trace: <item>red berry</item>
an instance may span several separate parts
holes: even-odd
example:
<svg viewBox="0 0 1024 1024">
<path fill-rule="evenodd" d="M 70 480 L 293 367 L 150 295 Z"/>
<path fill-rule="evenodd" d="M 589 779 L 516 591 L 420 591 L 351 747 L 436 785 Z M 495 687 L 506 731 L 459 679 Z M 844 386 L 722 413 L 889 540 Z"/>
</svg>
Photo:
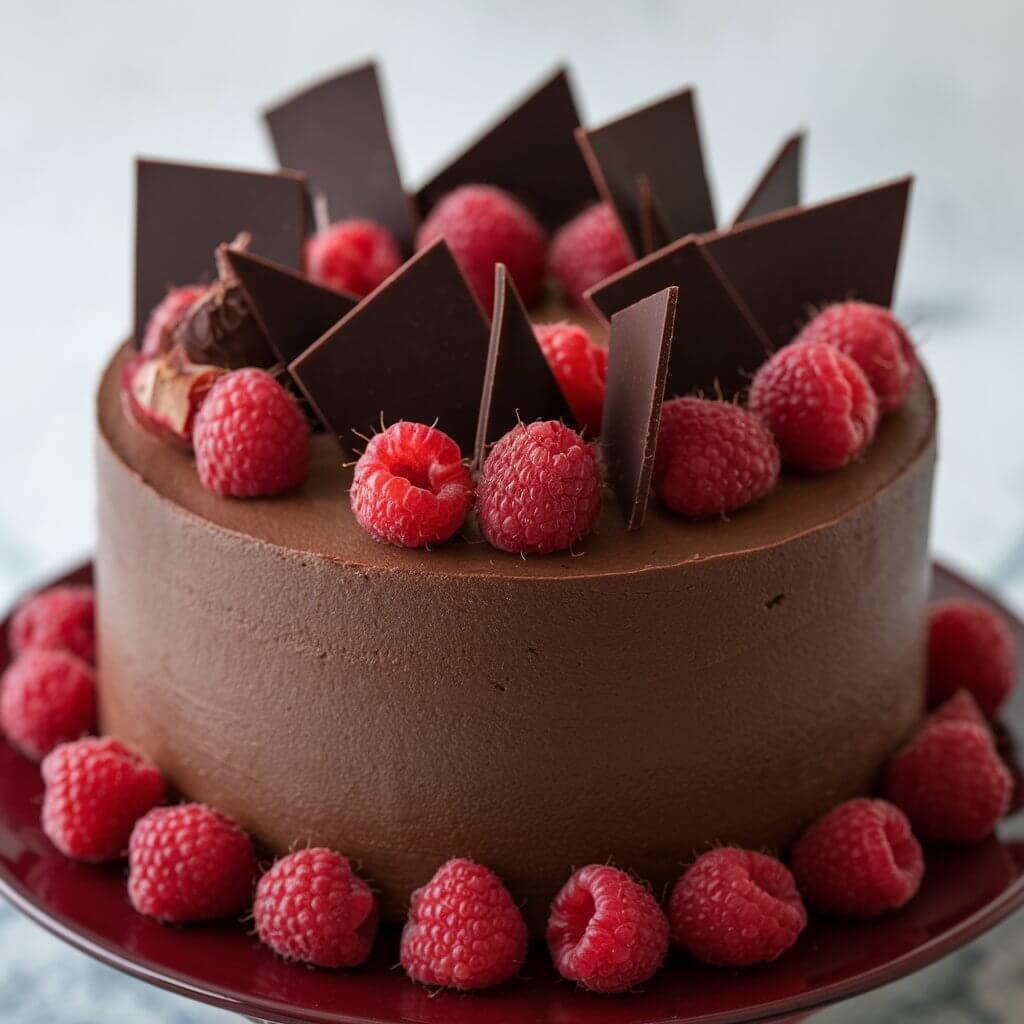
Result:
<svg viewBox="0 0 1024 1024">
<path fill-rule="evenodd" d="M 496 985 L 516 975 L 525 958 L 527 949 L 527 930 L 520 911 L 499 878 L 488 868 L 465 859 L 454 859 L 441 866 L 428 883 L 412 894 L 408 919 L 401 936 L 401 964 L 411 979 L 425 985 L 467 990 L 482 989 Z"/>
<path fill-rule="evenodd" d="M 1014 688 L 1017 671 L 1017 654 L 1012 633 L 1005 619 L 988 606 L 976 601 L 959 599 L 935 602 L 930 608 L 928 634 L 928 697 L 931 704 L 941 703 L 962 688 L 970 692 L 983 712 L 990 717 L 995 716 Z"/>
<path fill-rule="evenodd" d="M 549 266 L 563 293 L 573 304 L 582 305 L 586 291 L 607 277 L 625 268 L 631 261 L 625 237 L 613 209 L 606 203 L 599 203 L 588 208 L 560 228 L 553 237 L 548 253 Z"/>
<path fill-rule="evenodd" d="M 58 746 L 42 762 L 41 771 L 45 789 L 41 818 L 43 831 L 55 846 L 68 857 L 93 862 L 117 859 L 126 853 L 133 826 L 140 817 L 165 799 L 164 783 L 157 767 L 140 754 L 113 738 L 89 738 Z"/>
<path fill-rule="evenodd" d="M 61 585 L 34 595 L 22 603 L 13 615 L 9 629 L 9 645 L 15 656 L 30 649 L 63 650 L 91 663 L 95 661 L 94 602 L 93 588 L 86 585 Z"/>
<path fill-rule="evenodd" d="M 913 344 L 903 327 L 887 308 L 858 301 L 849 301 L 830 306 L 814 317 L 797 336 L 796 342 L 816 341 L 831 344 L 848 356 L 861 367 L 876 394 L 881 412 L 890 412 L 902 406 L 908 397 L 916 375 L 917 360 Z"/>
<path fill-rule="evenodd" d="M 373 437 L 356 464 L 350 496 L 352 510 L 358 522 L 376 540 L 406 547 L 422 547 L 442 543 L 460 529 L 474 501 L 474 488 L 471 474 L 463 461 L 457 444 L 439 429 L 416 423 L 399 421 Z"/>
<path fill-rule="evenodd" d="M 530 213 L 506 192 L 490 186 L 466 185 L 455 190 L 440 200 L 420 227 L 416 239 L 417 248 L 421 249 L 443 236 L 483 307 L 489 313 L 493 306 L 495 266 L 498 261 L 505 264 L 525 303 L 532 304 L 543 298 L 545 272 L 545 238 L 543 230 Z"/>
<path fill-rule="evenodd" d="M 674 399 L 663 404 L 652 485 L 662 503 L 679 514 L 694 518 L 724 516 L 762 498 L 774 488 L 779 476 L 780 456 L 772 434 L 758 417 L 747 410 L 728 402 L 689 397 Z"/>
<path fill-rule="evenodd" d="M 172 346 L 171 335 L 187 310 L 206 290 L 206 286 L 196 285 L 186 285 L 170 289 L 165 297 L 151 312 L 147 321 L 141 345 L 141 352 L 145 355 L 154 355 L 166 353 Z"/>
<path fill-rule="evenodd" d="M 92 731 L 96 722 L 96 696 L 93 669 L 78 657 L 63 651 L 29 650 L 17 658 L 0 677 L 0 725 L 9 742 L 27 757 L 39 761 L 60 743 L 76 739 Z"/>
<path fill-rule="evenodd" d="M 374 896 L 367 884 L 353 874 L 347 859 L 329 849 L 312 848 L 297 851 L 278 860 L 262 877 L 257 886 L 254 907 L 255 926 L 261 941 L 283 957 L 327 968 L 349 968 L 363 963 L 371 952 L 379 921 L 379 915 Z"/>
<path fill-rule="evenodd" d="M 988 723 L 983 713 L 974 698 L 968 690 L 959 690 L 955 695 L 936 708 L 928 717 L 928 723 L 934 723 L 945 721 L 966 721 L 981 725 L 988 729 Z"/>
<path fill-rule="evenodd" d="M 852 917 L 871 917 L 904 905 L 916 894 L 923 876 L 924 863 L 921 849 L 904 814 L 887 801 L 857 798 L 839 805 L 806 830 L 794 846 L 791 857 L 791 867 L 801 892 L 808 903 L 823 912 Z"/>
<path fill-rule="evenodd" d="M 494 445 L 484 464 L 478 494 L 478 517 L 483 536 L 496 549 L 517 553 L 548 553 L 566 549 L 589 534 L 597 521 L 601 506 L 601 473 L 593 451 L 576 432 L 554 420 L 516 426 Z"/>
<path fill-rule="evenodd" d="M 307 475 L 310 449 L 308 425 L 291 395 L 265 371 L 247 368 L 232 372 L 217 381 L 196 416 L 193 437 L 197 470 L 203 486 L 217 495 L 243 498 L 275 495 L 299 485 Z"/>
<path fill-rule="evenodd" d="M 307 241 L 305 248 L 305 269 L 310 278 L 323 285 L 361 298 L 373 290 L 398 269 L 402 261 L 401 254 L 395 240 L 385 227 L 371 220 L 354 219 L 337 222 L 318 232 Z"/>
<path fill-rule="evenodd" d="M 595 435 L 600 433 L 607 372 L 607 351 L 594 345 L 587 331 L 583 327 L 563 322 L 554 324 L 536 324 L 534 328 L 539 344 L 576 421 L 580 431 Z"/>
<path fill-rule="evenodd" d="M 851 359 L 832 346 L 821 342 L 809 342 L 782 348 L 758 370 L 750 392 L 749 407 L 764 419 L 776 438 L 784 461 L 797 467 L 820 472 L 838 469 L 862 454 L 873 440 L 878 420 L 877 399 L 860 367 Z"/>
<path fill-rule="evenodd" d="M 806 925 L 807 916 L 792 874 L 779 860 L 763 854 L 735 848 L 722 848 L 703 853 L 678 880 L 671 895 L 668 913 L 675 941 L 699 961 L 716 965 L 737 967 L 772 961 L 793 946 Z"/>
<path fill-rule="evenodd" d="M 996 751 L 992 736 L 987 726 L 971 720 L 941 720 L 929 722 L 915 738 L 890 761 L 885 773 L 882 794 L 906 814 L 916 832 L 922 839 L 965 843 L 978 842 L 990 835 L 996 824 L 1008 812 L 1013 789 L 1012 777 Z"/>
<path fill-rule="evenodd" d="M 237 916 L 249 907 L 258 870 L 250 839 L 234 821 L 206 806 L 194 803 L 154 808 L 136 823 L 130 836 L 128 892 L 133 906 L 138 912 L 167 922 L 181 923 Z"/>
<path fill-rule="evenodd" d="M 621 870 L 606 865 L 591 865 L 575 871 L 553 901 L 545 937 L 555 966 L 563 977 L 595 992 L 621 992 L 641 984 L 653 976 L 664 960 L 669 942 L 669 923 L 649 888 Z"/>
</svg>

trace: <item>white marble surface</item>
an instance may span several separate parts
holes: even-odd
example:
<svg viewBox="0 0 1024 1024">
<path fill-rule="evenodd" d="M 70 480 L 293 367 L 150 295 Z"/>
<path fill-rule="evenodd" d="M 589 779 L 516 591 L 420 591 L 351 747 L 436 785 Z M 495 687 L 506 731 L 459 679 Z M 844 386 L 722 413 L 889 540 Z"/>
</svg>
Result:
<svg viewBox="0 0 1024 1024">
<path fill-rule="evenodd" d="M 718 209 L 726 217 L 779 139 L 797 125 L 809 127 L 808 191 L 815 199 L 911 171 L 918 173 L 898 309 L 916 329 L 942 399 L 941 460 L 934 526 L 935 552 L 1024 607 L 1024 412 L 1020 283 L 1024 274 L 1024 207 L 1019 194 L 1024 151 L 1024 72 L 1019 58 L 1024 6 L 993 0 L 862 0 L 855 4 L 778 0 L 770 4 L 521 0 L 515 5 L 453 0 L 394 3 L 283 2 L 72 3 L 3 4 L 0 26 L 0 341 L 0 435 L 5 439 L 0 486 L 0 602 L 85 555 L 92 545 L 91 392 L 100 365 L 129 323 L 132 155 L 139 154 L 270 167 L 269 153 L 253 112 L 306 79 L 375 53 L 383 58 L 403 169 L 414 184 L 508 99 L 563 58 L 571 61 L 586 114 L 598 119 L 687 81 L 697 82 Z M 179 1001 L 97 966 L 0 906 L 0 1018 L 15 1023 L 199 1024 L 228 1016 Z M 822 1024 L 861 1021 L 1003 1024 L 1024 1019 L 1024 924 L 1011 922 L 957 956 L 913 978 L 821 1016 Z"/>
</svg>

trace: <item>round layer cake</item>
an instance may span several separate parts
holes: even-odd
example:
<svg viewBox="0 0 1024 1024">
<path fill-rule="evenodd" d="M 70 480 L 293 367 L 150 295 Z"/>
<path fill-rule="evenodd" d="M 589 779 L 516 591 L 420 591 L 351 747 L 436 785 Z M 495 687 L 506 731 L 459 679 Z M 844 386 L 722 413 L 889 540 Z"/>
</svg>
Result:
<svg viewBox="0 0 1024 1024">
<path fill-rule="evenodd" d="M 611 496 L 593 534 L 574 553 L 521 559 L 464 536 L 427 553 L 378 545 L 350 515 L 345 458 L 330 436 L 315 436 L 309 479 L 292 495 L 266 501 L 228 501 L 203 491 L 188 455 L 135 430 L 122 413 L 117 389 L 122 349 L 106 371 L 99 397 L 99 623 L 102 728 L 148 752 L 180 793 L 230 813 L 273 852 L 319 843 L 348 854 L 379 890 L 385 917 L 400 919 L 410 893 L 452 855 L 485 862 L 503 878 L 538 933 L 552 897 L 574 867 L 607 860 L 635 872 L 660 890 L 694 852 L 716 843 L 782 848 L 816 815 L 870 786 L 882 761 L 910 734 L 922 711 L 928 535 L 935 436 L 935 402 L 923 372 L 906 407 L 884 420 L 865 459 L 827 477 L 786 474 L 770 497 L 727 521 L 685 522 L 651 505 L 643 530 L 629 534 Z"/>
</svg>

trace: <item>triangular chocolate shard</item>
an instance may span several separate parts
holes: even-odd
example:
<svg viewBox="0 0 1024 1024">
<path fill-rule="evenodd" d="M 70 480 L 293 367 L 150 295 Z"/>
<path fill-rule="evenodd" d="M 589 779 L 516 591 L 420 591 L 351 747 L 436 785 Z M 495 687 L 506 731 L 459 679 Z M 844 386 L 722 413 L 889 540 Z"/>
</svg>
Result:
<svg viewBox="0 0 1024 1024">
<path fill-rule="evenodd" d="M 775 348 L 787 344 L 814 309 L 826 303 L 853 298 L 885 306 L 892 304 L 906 212 L 912 179 L 907 178 L 817 205 L 784 211 L 701 237 L 701 244 L 742 299 Z M 586 295 L 589 301 L 605 318 L 658 289 L 679 283 L 686 266 L 679 263 L 679 254 L 687 240 L 677 241 L 600 283 Z"/>
<path fill-rule="evenodd" d="M 214 266 L 213 253 L 221 243 L 229 243 L 242 232 L 250 234 L 252 250 L 289 267 L 300 267 L 306 228 L 305 179 L 294 173 L 271 174 L 197 165 L 139 159 L 136 163 L 135 339 L 138 344 L 150 312 L 163 299 L 170 287 L 212 281 Z"/>
<path fill-rule="evenodd" d="M 227 248 L 226 257 L 233 274 L 239 281 L 251 309 L 272 347 L 279 362 L 287 367 L 358 304 L 358 297 L 320 286 L 288 268 L 235 249 Z"/>
<path fill-rule="evenodd" d="M 643 253 L 643 242 L 640 212 L 637 206 L 636 182 L 639 175 L 647 175 L 652 191 L 656 196 L 671 240 L 715 228 L 714 210 L 705 168 L 693 90 L 686 89 L 595 128 L 578 130 L 577 137 L 600 193 L 616 210 L 635 253 Z"/>
<path fill-rule="evenodd" d="M 487 357 L 489 329 L 484 315 L 443 239 L 416 254 L 288 367 L 325 427 L 352 453 L 361 447 L 360 437 L 400 419 L 429 424 L 436 422 L 468 455 L 473 449 Z"/>
<path fill-rule="evenodd" d="M 574 422 L 571 411 L 539 345 L 525 307 L 505 266 L 499 263 L 495 269 L 495 296 L 489 347 L 474 450 L 474 464 L 481 467 L 488 447 L 521 422 L 527 423 L 537 420 L 561 420 L 567 423 Z"/>
<path fill-rule="evenodd" d="M 785 139 L 752 189 L 733 220 L 733 224 L 755 219 L 768 214 L 798 206 L 800 202 L 801 188 L 802 153 L 805 135 L 801 130 Z"/>
<path fill-rule="evenodd" d="M 647 255 L 667 245 L 671 240 L 665 218 L 657 202 L 649 176 L 641 173 L 637 179 L 637 201 L 640 219 L 642 254 Z"/>
<path fill-rule="evenodd" d="M 403 187 L 388 127 L 386 112 L 375 65 L 368 63 L 321 81 L 265 111 L 264 115 L 280 165 L 306 173 L 313 198 L 322 197 L 330 222 L 351 218 L 369 218 L 387 227 L 403 251 L 411 251 L 416 224 L 413 204 Z"/>
<path fill-rule="evenodd" d="M 610 481 L 620 502 L 628 530 L 637 530 L 642 526 L 648 504 L 661 411 L 671 354 L 678 288 L 670 287 L 645 298 L 615 314 L 611 322 L 607 381 L 601 439 Z"/>
<path fill-rule="evenodd" d="M 487 184 L 502 188 L 526 204 L 548 230 L 553 230 L 598 198 L 590 174 L 572 138 L 580 120 L 566 71 L 559 68 L 555 73 L 463 151 L 419 190 L 416 199 L 423 217 L 447 193 L 465 184 Z"/>
</svg>

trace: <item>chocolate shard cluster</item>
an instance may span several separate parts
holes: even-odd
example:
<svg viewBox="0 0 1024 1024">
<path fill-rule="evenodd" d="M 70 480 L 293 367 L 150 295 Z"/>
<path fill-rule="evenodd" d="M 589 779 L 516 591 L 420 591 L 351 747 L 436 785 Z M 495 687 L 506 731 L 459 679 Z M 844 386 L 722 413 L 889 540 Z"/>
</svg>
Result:
<svg viewBox="0 0 1024 1024">
<path fill-rule="evenodd" d="M 802 158 L 805 136 L 801 130 L 789 136 L 782 143 L 740 207 L 733 220 L 734 225 L 779 211 L 799 206 L 801 199 Z"/>
</svg>

